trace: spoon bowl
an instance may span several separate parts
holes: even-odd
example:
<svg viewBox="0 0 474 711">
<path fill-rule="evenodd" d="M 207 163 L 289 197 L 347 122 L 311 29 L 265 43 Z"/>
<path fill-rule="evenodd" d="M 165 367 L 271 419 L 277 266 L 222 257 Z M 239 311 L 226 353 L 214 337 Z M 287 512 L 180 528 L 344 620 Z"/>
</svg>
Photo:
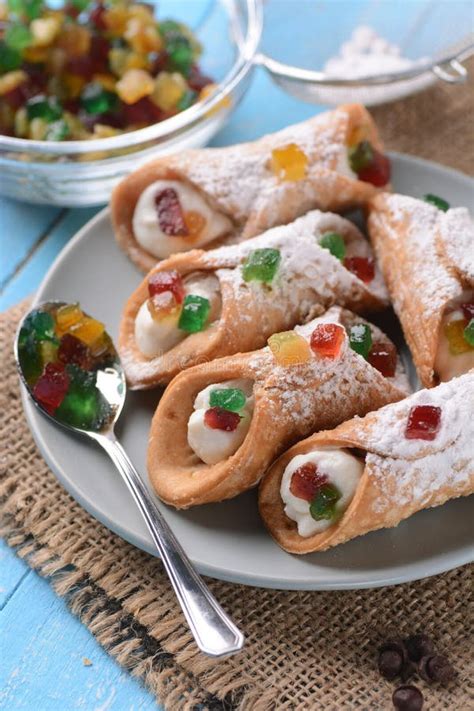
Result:
<svg viewBox="0 0 474 711">
<path fill-rule="evenodd" d="M 103 324 L 81 310 L 80 305 L 57 301 L 49 301 L 40 304 L 26 314 L 19 326 L 14 345 L 15 358 L 22 383 L 40 411 L 54 422 L 69 431 L 92 439 L 107 452 L 128 488 L 147 525 L 198 647 L 207 655 L 215 657 L 227 656 L 240 650 L 244 643 L 243 635 L 219 605 L 195 570 L 164 518 L 155 501 L 115 435 L 114 427 L 122 411 L 126 396 L 126 381 L 117 351 Z"/>
</svg>

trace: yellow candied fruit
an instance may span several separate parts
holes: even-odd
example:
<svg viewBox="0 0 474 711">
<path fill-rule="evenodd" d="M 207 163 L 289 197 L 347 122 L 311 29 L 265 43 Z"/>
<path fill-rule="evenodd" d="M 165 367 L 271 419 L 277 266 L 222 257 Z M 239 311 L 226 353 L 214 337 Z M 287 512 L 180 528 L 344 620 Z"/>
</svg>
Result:
<svg viewBox="0 0 474 711">
<path fill-rule="evenodd" d="M 29 138 L 32 140 L 42 140 L 45 138 L 48 128 L 48 122 L 43 119 L 38 117 L 31 120 L 29 127 Z"/>
<path fill-rule="evenodd" d="M 444 326 L 444 332 L 449 344 L 449 350 L 452 355 L 458 355 L 473 350 L 473 346 L 468 343 L 464 337 L 464 330 L 467 322 L 463 319 L 451 321 Z"/>
<path fill-rule="evenodd" d="M 69 98 L 73 99 L 79 97 L 84 86 L 86 82 L 85 78 L 81 76 L 67 73 L 63 77 L 63 83 L 66 89 Z"/>
<path fill-rule="evenodd" d="M 56 360 L 58 350 L 58 346 L 50 341 L 41 341 L 39 344 L 39 354 L 43 365 L 47 363 L 52 362 Z"/>
<path fill-rule="evenodd" d="M 305 339 L 294 331 L 287 331 L 274 334 L 268 339 L 268 344 L 276 361 L 279 365 L 288 366 L 308 362 L 311 356 L 311 351 L 309 345 Z"/>
<path fill-rule="evenodd" d="M 94 344 L 104 334 L 105 328 L 104 324 L 90 317 L 84 316 L 82 320 L 81 320 L 69 329 L 70 333 L 88 346 Z"/>
<path fill-rule="evenodd" d="M 132 4 L 128 9 L 128 19 L 138 19 L 144 25 L 151 25 L 156 26 L 156 19 L 153 12 L 153 8 L 149 6 L 144 5 Z"/>
<path fill-rule="evenodd" d="M 370 140 L 371 135 L 371 131 L 369 125 L 365 123 L 360 124 L 356 124 L 350 127 L 347 134 L 346 139 L 346 145 L 349 147 L 355 146 L 363 141 Z"/>
<path fill-rule="evenodd" d="M 121 77 L 130 69 L 145 69 L 148 65 L 148 61 L 146 56 L 131 52 L 125 49 L 116 48 L 109 51 L 109 65 L 111 70 L 116 76 Z"/>
<path fill-rule="evenodd" d="M 98 73 L 93 75 L 92 81 L 98 83 L 106 90 L 111 92 L 115 91 L 116 79 L 113 75 L 104 73 Z"/>
<path fill-rule="evenodd" d="M 175 107 L 187 89 L 187 85 L 185 80 L 181 74 L 177 73 L 170 73 L 162 71 L 155 80 L 154 85 L 154 90 L 152 96 L 153 101 L 162 111 L 167 111 Z"/>
<path fill-rule="evenodd" d="M 188 211 L 184 213 L 184 221 L 187 229 L 191 237 L 199 237 L 205 227 L 207 222 L 204 216 L 200 213 L 196 211 Z"/>
<path fill-rule="evenodd" d="M 113 351 L 113 346 L 110 338 L 106 332 L 104 331 L 103 335 L 95 341 L 89 346 L 89 349 L 93 358 L 97 358 L 104 355 L 108 350 Z"/>
<path fill-rule="evenodd" d="M 304 179 L 306 172 L 308 163 L 308 159 L 305 153 L 293 142 L 281 148 L 277 148 L 272 151 L 271 164 L 272 170 L 276 177 L 283 181 L 295 182 Z"/>
<path fill-rule="evenodd" d="M 68 58 L 77 57 L 82 56 L 89 53 L 91 42 L 91 32 L 85 27 L 75 24 L 65 24 L 62 28 L 59 36 L 56 41 L 56 45 L 67 53 Z"/>
<path fill-rule="evenodd" d="M 121 131 L 111 126 L 103 124 L 94 124 L 94 138 L 103 138 L 112 137 L 120 134 Z"/>
<path fill-rule="evenodd" d="M 155 83 L 153 79 L 149 73 L 141 69 L 129 69 L 116 84 L 116 91 L 119 97 L 127 104 L 132 104 L 145 97 L 150 95 L 154 91 Z"/>
<path fill-rule="evenodd" d="M 116 5 L 108 9 L 104 14 L 104 21 L 108 31 L 115 36 L 123 36 L 125 30 L 129 15 L 127 7 L 124 5 Z"/>
<path fill-rule="evenodd" d="M 8 72 L 2 76 L 0 76 L 0 96 L 4 95 L 18 87 L 21 84 L 26 81 L 28 77 L 23 70 L 17 70 Z"/>
<path fill-rule="evenodd" d="M 35 47 L 46 47 L 52 44 L 60 32 L 61 26 L 61 22 L 59 18 L 54 16 L 50 17 L 38 18 L 32 21 L 30 25 L 30 30 L 33 36 L 34 44 Z"/>
<path fill-rule="evenodd" d="M 14 125 L 15 135 L 18 137 L 27 137 L 29 132 L 29 125 L 26 108 L 22 107 L 16 111 L 14 119 Z"/>
<path fill-rule="evenodd" d="M 180 305 L 176 301 L 174 295 L 170 292 L 164 292 L 155 295 L 147 300 L 147 307 L 151 316 L 154 321 L 178 321 L 180 315 L 181 309 Z"/>
<path fill-rule="evenodd" d="M 55 316 L 56 324 L 56 328 L 58 332 L 58 335 L 62 335 L 71 329 L 71 327 L 78 323 L 84 318 L 84 314 L 78 304 L 74 303 L 75 304 L 67 304 L 58 308 Z"/>
<path fill-rule="evenodd" d="M 163 45 L 162 40 L 155 26 L 143 24 L 142 20 L 138 18 L 133 17 L 128 20 L 124 36 L 133 50 L 139 53 L 146 54 L 153 52 L 157 52 L 161 50 Z"/>
</svg>

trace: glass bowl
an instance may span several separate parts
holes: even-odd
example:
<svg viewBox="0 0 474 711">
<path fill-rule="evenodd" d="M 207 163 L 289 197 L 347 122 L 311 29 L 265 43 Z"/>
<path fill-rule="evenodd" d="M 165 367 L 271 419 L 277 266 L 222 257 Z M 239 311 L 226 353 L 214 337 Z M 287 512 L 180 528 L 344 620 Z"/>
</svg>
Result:
<svg viewBox="0 0 474 711">
<path fill-rule="evenodd" d="M 169 153 L 206 144 L 223 125 L 248 88 L 262 31 L 262 15 L 261 0 L 159 0 L 159 17 L 180 20 L 188 24 L 202 43 L 204 49 L 200 65 L 205 73 L 214 78 L 217 83 L 216 91 L 204 100 L 171 118 L 145 128 L 113 137 L 83 141 L 50 142 L 0 136 L 0 194 L 24 201 L 71 207 L 100 205 L 108 201 L 113 188 L 119 180 L 142 162 L 159 153 Z"/>
</svg>

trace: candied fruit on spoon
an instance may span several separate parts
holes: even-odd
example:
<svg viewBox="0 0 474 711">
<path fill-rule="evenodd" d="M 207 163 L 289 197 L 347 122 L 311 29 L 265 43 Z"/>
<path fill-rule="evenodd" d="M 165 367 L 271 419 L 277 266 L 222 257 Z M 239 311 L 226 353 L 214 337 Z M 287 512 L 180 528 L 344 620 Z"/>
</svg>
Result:
<svg viewBox="0 0 474 711">
<path fill-rule="evenodd" d="M 65 397 L 69 387 L 70 380 L 64 364 L 60 363 L 47 363 L 42 373 L 36 383 L 33 389 L 33 396 L 44 408 L 49 414 L 54 414 L 57 409 L 61 404 Z"/>
</svg>

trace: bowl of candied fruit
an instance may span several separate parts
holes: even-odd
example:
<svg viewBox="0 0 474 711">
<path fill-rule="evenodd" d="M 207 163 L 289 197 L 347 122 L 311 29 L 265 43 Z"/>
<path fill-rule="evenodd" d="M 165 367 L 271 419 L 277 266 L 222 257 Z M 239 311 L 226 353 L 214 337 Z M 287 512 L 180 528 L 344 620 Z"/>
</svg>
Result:
<svg viewBox="0 0 474 711">
<path fill-rule="evenodd" d="M 99 205 L 107 201 L 115 184 L 138 163 L 154 155 L 205 145 L 226 121 L 248 87 L 262 29 L 261 0 L 162 0 L 159 5 L 133 0 L 0 0 L 0 194 L 32 202 L 71 206 Z"/>
</svg>

